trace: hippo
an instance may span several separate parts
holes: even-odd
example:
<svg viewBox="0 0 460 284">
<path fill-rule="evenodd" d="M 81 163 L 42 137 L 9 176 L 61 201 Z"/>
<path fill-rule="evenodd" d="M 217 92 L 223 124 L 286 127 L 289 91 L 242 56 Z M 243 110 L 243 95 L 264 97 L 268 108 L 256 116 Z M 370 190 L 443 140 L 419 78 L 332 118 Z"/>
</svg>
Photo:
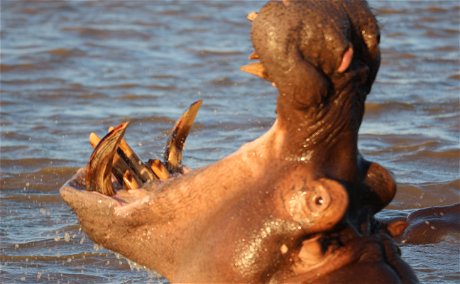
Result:
<svg viewBox="0 0 460 284">
<path fill-rule="evenodd" d="M 93 134 L 91 140 L 95 148 L 86 167 L 80 169 L 60 190 L 61 196 L 76 213 L 83 229 L 94 242 L 162 275 L 172 282 L 208 282 L 271 283 L 286 282 L 321 283 L 417 283 L 418 279 L 409 265 L 402 260 L 399 248 L 389 233 L 374 216 L 392 200 L 396 192 L 395 182 L 390 172 L 377 163 L 366 160 L 358 149 L 358 131 L 363 118 L 366 97 L 370 92 L 380 66 L 379 35 L 378 23 L 365 1 L 284 1 L 269 1 L 257 12 L 249 14 L 248 18 L 252 23 L 253 63 L 243 66 L 242 70 L 267 80 L 277 89 L 276 120 L 265 134 L 226 157 L 203 168 L 191 170 L 182 165 L 182 149 L 201 102 L 194 103 L 177 122 L 167 143 L 164 161 L 153 160 L 143 163 L 123 138 L 128 122 L 122 123 L 112 129 L 101 139 Z"/>
<path fill-rule="evenodd" d="M 438 206 L 420 209 L 412 212 L 408 214 L 404 212 L 398 212 L 398 216 L 380 220 L 380 223 L 387 229 L 389 234 L 397 241 L 404 244 L 420 244 L 437 243 L 442 241 L 447 238 L 460 235 L 460 202 L 445 206 Z"/>
</svg>

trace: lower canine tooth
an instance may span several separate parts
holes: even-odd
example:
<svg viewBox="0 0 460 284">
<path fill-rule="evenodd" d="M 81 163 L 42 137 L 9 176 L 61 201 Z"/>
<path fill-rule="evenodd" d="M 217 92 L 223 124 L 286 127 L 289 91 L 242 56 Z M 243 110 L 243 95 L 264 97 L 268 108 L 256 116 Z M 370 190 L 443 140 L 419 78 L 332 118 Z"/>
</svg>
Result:
<svg viewBox="0 0 460 284">
<path fill-rule="evenodd" d="M 167 169 L 173 173 L 177 172 L 181 172 L 182 165 L 182 152 L 184 147 L 185 141 L 190 131 L 196 116 L 200 107 L 202 103 L 202 100 L 199 100 L 190 105 L 189 109 L 184 113 L 176 123 L 169 138 L 167 142 L 166 148 L 164 156 Z"/>
<path fill-rule="evenodd" d="M 128 171 L 128 167 L 126 164 L 120 157 L 117 153 L 114 156 L 112 166 L 112 172 L 115 177 L 120 184 L 123 184 L 123 174 L 127 169 Z M 99 143 L 101 139 L 96 134 L 92 132 L 89 137 L 89 139 L 90 143 L 93 148 L 96 148 Z"/>
<path fill-rule="evenodd" d="M 119 143 L 123 136 L 128 125 L 127 121 L 117 126 L 110 132 L 98 143 L 91 156 L 87 168 L 86 189 L 92 191 L 96 191 L 108 196 L 115 195 L 111 178 L 112 172 L 112 164 Z"/>
</svg>

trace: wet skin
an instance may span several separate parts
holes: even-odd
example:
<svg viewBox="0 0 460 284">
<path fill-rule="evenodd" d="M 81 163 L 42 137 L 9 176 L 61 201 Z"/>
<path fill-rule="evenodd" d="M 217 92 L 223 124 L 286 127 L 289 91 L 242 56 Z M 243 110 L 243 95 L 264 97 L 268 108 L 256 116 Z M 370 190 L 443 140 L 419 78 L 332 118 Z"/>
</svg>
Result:
<svg viewBox="0 0 460 284">
<path fill-rule="evenodd" d="M 390 234 L 397 240 L 402 243 L 409 244 L 419 244 L 436 243 L 452 236 L 460 236 L 460 203 L 452 204 L 452 205 L 419 209 L 409 214 L 402 213 L 400 217 L 384 221 L 386 227 Z"/>
<path fill-rule="evenodd" d="M 365 160 L 357 148 L 358 132 L 364 112 L 364 102 L 378 71 L 380 60 L 378 24 L 364 1 L 284 1 L 267 3 L 253 20 L 252 39 L 256 55 L 261 61 L 254 66 L 257 74 L 275 85 L 279 93 L 277 102 L 275 123 L 269 131 L 256 140 L 246 144 L 233 154 L 209 166 L 161 181 L 149 181 L 137 189 L 119 190 L 111 197 L 98 192 L 112 193 L 111 164 L 113 155 L 109 149 L 115 149 L 125 130 L 124 126 L 117 127 L 106 136 L 97 148 L 87 168 L 81 169 L 61 190 L 61 195 L 76 213 L 85 232 L 96 242 L 158 272 L 173 282 L 308 282 L 330 283 L 340 281 L 354 281 L 415 283 L 417 279 L 410 267 L 401 260 L 398 248 L 373 216 L 391 201 L 396 191 L 395 183 L 389 172 L 379 165 Z M 99 160 L 98 152 L 104 153 Z"/>
</svg>

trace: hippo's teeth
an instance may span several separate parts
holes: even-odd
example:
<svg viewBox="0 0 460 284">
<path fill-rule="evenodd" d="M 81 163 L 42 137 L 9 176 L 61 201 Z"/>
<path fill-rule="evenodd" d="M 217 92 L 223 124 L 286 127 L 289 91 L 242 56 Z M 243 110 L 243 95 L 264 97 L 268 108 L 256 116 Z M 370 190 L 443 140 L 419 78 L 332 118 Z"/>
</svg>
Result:
<svg viewBox="0 0 460 284">
<path fill-rule="evenodd" d="M 128 171 L 128 167 L 127 165 L 120 157 L 117 153 L 114 156 L 112 166 L 112 172 L 115 177 L 120 184 L 123 184 L 123 178 L 124 172 Z M 93 133 L 90 133 L 89 139 L 90 143 L 93 148 L 96 148 L 100 141 L 101 140 L 98 136 L 98 135 L 92 132 Z"/>
<path fill-rule="evenodd" d="M 86 180 L 86 189 L 90 191 L 96 191 L 109 196 L 116 194 L 113 188 L 111 177 L 113 158 L 114 158 L 118 145 L 123 136 L 128 125 L 128 121 L 117 126 L 111 131 L 98 143 L 91 156 L 88 166 Z"/>
<path fill-rule="evenodd" d="M 164 180 L 168 179 L 170 175 L 167 169 L 163 163 L 159 160 L 157 159 L 153 159 L 155 160 L 149 160 L 148 163 L 151 169 L 154 173 L 160 180 Z"/>
<path fill-rule="evenodd" d="M 124 188 L 129 189 L 133 189 L 140 188 L 141 184 L 134 178 L 131 172 L 127 170 L 124 174 L 123 177 L 123 182 Z"/>
<path fill-rule="evenodd" d="M 266 80 L 268 80 L 268 77 L 265 69 L 263 65 L 259 62 L 254 62 L 240 67 L 240 70 L 256 76 Z"/>
<path fill-rule="evenodd" d="M 117 152 L 123 160 L 132 170 L 133 178 L 137 178 L 142 183 L 157 179 L 156 177 L 149 167 L 143 163 L 139 157 L 124 139 L 121 139 L 119 147 Z"/>
<path fill-rule="evenodd" d="M 257 12 L 253 11 L 254 12 L 250 12 L 247 16 L 247 19 L 252 22 L 255 20 L 258 14 Z"/>
<path fill-rule="evenodd" d="M 254 51 L 249 55 L 248 59 L 251 60 L 256 60 L 260 58 L 258 54 Z"/>
<path fill-rule="evenodd" d="M 199 100 L 190 105 L 189 109 L 184 113 L 176 123 L 168 140 L 166 146 L 164 157 L 167 169 L 172 173 L 177 172 L 181 172 L 182 162 L 182 153 L 184 146 L 185 141 L 190 131 L 196 116 L 200 107 L 202 103 L 202 100 Z"/>
</svg>

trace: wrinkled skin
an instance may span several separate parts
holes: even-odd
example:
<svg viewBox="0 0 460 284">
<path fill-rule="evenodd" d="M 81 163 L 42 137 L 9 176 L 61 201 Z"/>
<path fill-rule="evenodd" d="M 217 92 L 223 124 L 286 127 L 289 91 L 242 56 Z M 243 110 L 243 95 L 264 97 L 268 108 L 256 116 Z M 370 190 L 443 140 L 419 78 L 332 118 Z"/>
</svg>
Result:
<svg viewBox="0 0 460 284">
<path fill-rule="evenodd" d="M 61 195 L 77 214 L 84 230 L 95 242 L 159 273 L 174 282 L 283 282 L 328 283 L 366 281 L 370 283 L 415 283 L 417 279 L 410 267 L 402 261 L 397 247 L 373 216 L 391 201 L 395 193 L 395 184 L 389 172 L 379 165 L 365 160 L 357 149 L 358 132 L 364 112 L 364 101 L 371 88 L 380 64 L 379 33 L 377 22 L 364 1 L 284 1 L 267 3 L 253 21 L 252 40 L 268 80 L 274 83 L 279 92 L 276 110 L 277 118 L 271 129 L 261 137 L 243 146 L 235 153 L 211 165 L 162 182 L 150 182 L 135 190 L 119 190 L 112 198 L 96 192 L 84 191 L 87 173 L 83 168 L 61 189 Z"/>
</svg>

